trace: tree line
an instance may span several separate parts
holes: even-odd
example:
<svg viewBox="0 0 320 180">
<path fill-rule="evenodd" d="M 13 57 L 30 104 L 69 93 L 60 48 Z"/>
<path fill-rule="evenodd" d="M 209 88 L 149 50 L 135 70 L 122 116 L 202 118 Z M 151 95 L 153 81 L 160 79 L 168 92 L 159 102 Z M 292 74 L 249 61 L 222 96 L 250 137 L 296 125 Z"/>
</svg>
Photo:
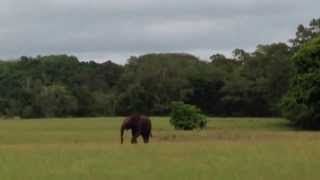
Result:
<svg viewBox="0 0 320 180">
<path fill-rule="evenodd" d="M 320 19 L 313 19 L 309 26 L 298 25 L 296 37 L 290 40 L 290 44 L 278 42 L 266 45 L 259 45 L 252 53 L 241 49 L 235 49 L 232 57 L 227 57 L 222 54 L 215 54 L 210 57 L 210 61 L 204 61 L 191 54 L 173 53 L 148 54 L 137 57 L 130 57 L 126 65 L 121 65 L 108 61 L 103 63 L 89 62 L 81 62 L 75 56 L 61 55 L 55 55 L 31 57 L 25 57 L 12 61 L 0 61 L 0 116 L 17 116 L 25 118 L 81 116 L 103 116 L 126 115 L 134 113 L 143 113 L 149 115 L 169 115 L 171 101 L 182 101 L 186 103 L 195 105 L 208 115 L 217 116 L 281 116 L 281 98 L 287 94 L 291 79 L 296 75 L 296 69 L 291 59 L 298 50 L 307 42 L 320 35 Z"/>
</svg>

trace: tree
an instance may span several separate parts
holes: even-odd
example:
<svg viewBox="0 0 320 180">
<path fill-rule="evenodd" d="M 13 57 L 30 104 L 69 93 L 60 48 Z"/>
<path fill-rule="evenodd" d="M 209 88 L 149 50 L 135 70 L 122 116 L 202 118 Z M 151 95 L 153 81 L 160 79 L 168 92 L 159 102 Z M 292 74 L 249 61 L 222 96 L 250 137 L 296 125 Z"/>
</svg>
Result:
<svg viewBox="0 0 320 180">
<path fill-rule="evenodd" d="M 239 48 L 235 49 L 233 52 L 233 55 L 235 59 L 236 60 L 240 61 L 244 61 L 246 59 L 251 55 L 242 49 L 237 49 Z"/>
<path fill-rule="evenodd" d="M 148 54 L 138 57 L 131 57 L 128 64 L 126 66 L 123 74 L 118 84 L 116 91 L 118 94 L 117 113 L 124 114 L 140 111 L 156 115 L 163 115 L 168 114 L 171 101 L 183 100 L 192 89 L 189 78 L 201 71 L 203 62 L 194 56 L 187 54 L 180 54 L 171 53 L 167 54 Z"/>
<path fill-rule="evenodd" d="M 217 53 L 219 54 L 215 54 L 211 56 L 210 55 L 210 60 L 213 62 L 226 60 L 227 58 L 226 59 L 225 55 L 221 54 Z"/>
<path fill-rule="evenodd" d="M 289 47 L 284 43 L 274 43 L 269 45 L 258 45 L 256 50 L 252 54 L 250 60 L 246 62 L 242 71 L 242 74 L 249 80 L 251 84 L 249 88 L 252 93 L 256 95 L 256 102 L 251 102 L 253 103 L 261 106 L 260 112 L 265 112 L 258 115 L 280 115 L 280 112 L 278 106 L 280 102 L 280 99 L 284 96 L 288 89 L 290 80 L 294 72 L 292 62 L 289 60 L 292 55 Z"/>
<path fill-rule="evenodd" d="M 288 118 L 292 123 L 298 127 L 302 128 L 311 129 L 320 129 L 320 38 L 316 38 L 303 46 L 297 53 L 293 58 L 295 68 L 296 72 L 289 90 L 287 96 L 283 100 L 282 105 L 284 116 Z"/>
<path fill-rule="evenodd" d="M 296 36 L 294 39 L 290 39 L 289 41 L 292 45 L 292 49 L 294 52 L 298 51 L 300 47 L 301 47 L 307 42 L 320 35 L 320 18 L 316 19 L 312 19 L 309 25 L 309 27 L 305 27 L 305 26 L 301 24 L 297 27 Z"/>
<path fill-rule="evenodd" d="M 196 74 L 189 78 L 192 89 L 188 94 L 185 101 L 186 103 L 194 105 L 200 108 L 204 113 L 217 116 L 223 114 L 224 110 L 221 100 L 224 95 L 222 91 L 225 84 L 225 80 L 228 75 L 227 68 L 224 70 L 222 64 L 216 64 L 219 63 L 223 63 L 222 61 L 230 61 L 228 60 L 222 60 L 219 62 L 215 61 L 210 64 L 204 64 L 201 68 L 202 71 Z"/>
<path fill-rule="evenodd" d="M 77 109 L 77 101 L 64 86 L 60 85 L 52 85 L 47 87 L 43 87 L 41 92 L 40 93 L 36 98 L 36 105 L 39 110 L 40 108 L 41 114 L 45 117 L 60 117 L 72 115 Z"/>
<path fill-rule="evenodd" d="M 115 115 L 115 113 L 116 99 L 114 95 L 110 93 L 105 93 L 97 91 L 98 92 L 93 92 L 92 95 L 93 101 L 90 109 L 92 110 L 92 115 L 95 116 L 110 116 Z"/>
</svg>

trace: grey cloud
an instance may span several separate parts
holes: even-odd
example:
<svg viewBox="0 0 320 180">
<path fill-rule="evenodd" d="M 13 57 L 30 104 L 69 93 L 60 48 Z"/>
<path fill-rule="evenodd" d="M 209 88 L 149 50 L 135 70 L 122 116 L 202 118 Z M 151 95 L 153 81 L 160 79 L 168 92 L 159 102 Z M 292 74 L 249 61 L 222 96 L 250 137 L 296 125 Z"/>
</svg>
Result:
<svg viewBox="0 0 320 180">
<path fill-rule="evenodd" d="M 119 63 L 121 58 L 130 54 L 135 55 L 150 52 L 165 52 L 169 51 L 188 52 L 195 52 L 198 57 L 207 58 L 210 51 L 214 53 L 218 51 L 228 52 L 235 48 L 251 49 L 261 43 L 268 43 L 276 41 L 285 41 L 294 35 L 295 27 L 301 23 L 306 23 L 313 18 L 319 16 L 318 9 L 320 3 L 312 0 L 301 1 L 295 0 L 270 1 L 264 0 L 220 0 L 214 1 L 204 0 L 200 1 L 188 0 L 134 0 L 54 0 L 50 1 L 36 0 L 1 0 L 0 5 L 0 58 L 17 57 L 24 55 L 32 55 L 52 53 L 66 53 L 79 55 L 81 59 L 91 59 L 95 58 L 116 59 Z"/>
</svg>

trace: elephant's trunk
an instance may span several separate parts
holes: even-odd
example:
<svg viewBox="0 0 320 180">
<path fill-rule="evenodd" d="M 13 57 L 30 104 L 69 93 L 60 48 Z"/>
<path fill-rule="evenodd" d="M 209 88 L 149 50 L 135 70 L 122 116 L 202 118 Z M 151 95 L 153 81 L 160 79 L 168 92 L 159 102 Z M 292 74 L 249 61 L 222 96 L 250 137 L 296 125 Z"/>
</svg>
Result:
<svg viewBox="0 0 320 180">
<path fill-rule="evenodd" d="M 121 144 L 123 144 L 123 139 L 124 131 L 125 129 L 123 125 L 121 128 L 121 136 L 120 134 L 121 138 L 120 136 L 121 140 Z"/>
</svg>

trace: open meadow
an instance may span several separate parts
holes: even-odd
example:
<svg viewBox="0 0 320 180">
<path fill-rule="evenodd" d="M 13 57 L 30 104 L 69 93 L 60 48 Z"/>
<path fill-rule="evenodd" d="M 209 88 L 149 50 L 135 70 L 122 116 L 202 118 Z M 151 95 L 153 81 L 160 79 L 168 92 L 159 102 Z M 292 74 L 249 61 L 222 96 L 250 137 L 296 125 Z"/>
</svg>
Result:
<svg viewBox="0 0 320 180">
<path fill-rule="evenodd" d="M 153 136 L 149 145 L 141 144 L 141 138 L 138 145 L 129 145 L 131 133 L 126 131 L 124 145 L 120 145 L 120 133 L 119 128 L 123 118 L 74 118 L 70 119 L 9 120 L 0 120 L 0 180 L 77 180 L 136 179 L 148 179 L 152 180 L 159 179 L 191 179 L 200 180 L 204 179 L 231 180 L 274 180 L 278 179 L 285 180 L 318 180 L 320 176 L 320 132 L 298 131 L 290 128 L 285 120 L 272 118 L 210 118 L 208 128 L 203 131 L 176 131 L 170 126 L 168 118 L 152 118 L 153 128 Z"/>
</svg>

